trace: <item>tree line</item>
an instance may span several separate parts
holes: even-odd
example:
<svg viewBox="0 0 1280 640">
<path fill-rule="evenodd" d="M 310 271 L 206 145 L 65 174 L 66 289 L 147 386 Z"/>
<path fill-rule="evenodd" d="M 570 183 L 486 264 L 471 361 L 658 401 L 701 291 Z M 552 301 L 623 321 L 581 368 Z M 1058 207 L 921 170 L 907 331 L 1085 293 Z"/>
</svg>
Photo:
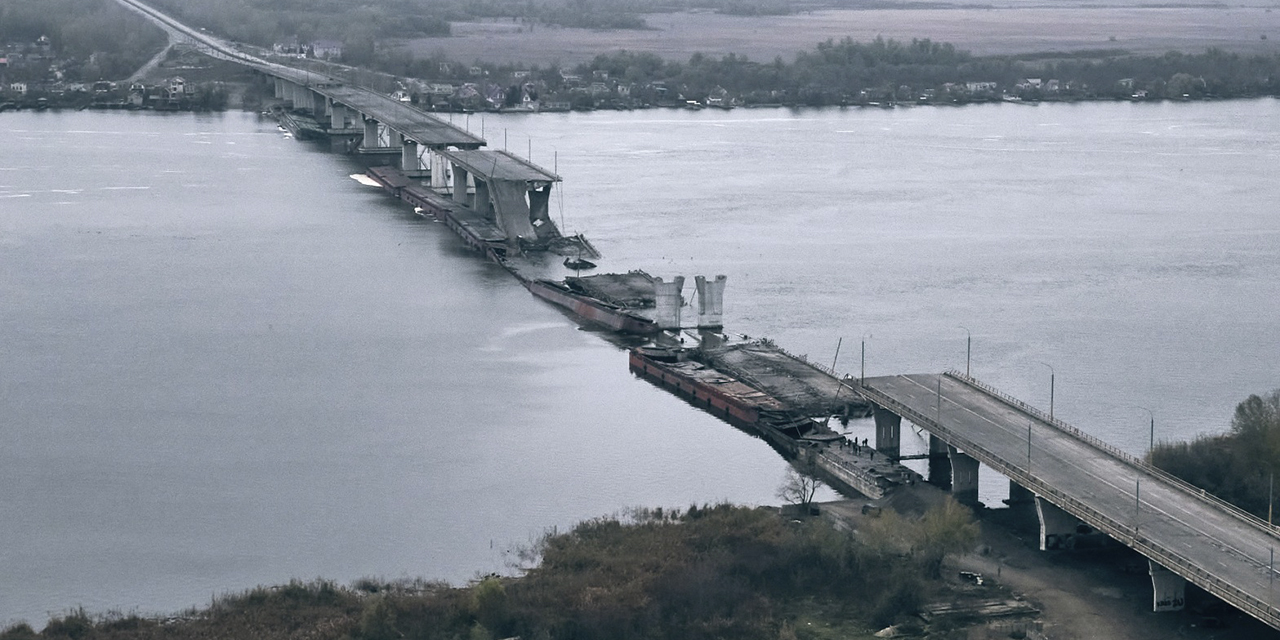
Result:
<svg viewBox="0 0 1280 640">
<path fill-rule="evenodd" d="M 1272 502 L 1276 487 L 1272 484 L 1280 467 L 1280 388 L 1265 395 L 1251 395 L 1237 406 L 1228 433 L 1203 436 L 1189 442 L 1160 443 L 1149 453 L 1149 459 L 1154 465 L 1263 519 L 1272 517 Z"/>
</svg>

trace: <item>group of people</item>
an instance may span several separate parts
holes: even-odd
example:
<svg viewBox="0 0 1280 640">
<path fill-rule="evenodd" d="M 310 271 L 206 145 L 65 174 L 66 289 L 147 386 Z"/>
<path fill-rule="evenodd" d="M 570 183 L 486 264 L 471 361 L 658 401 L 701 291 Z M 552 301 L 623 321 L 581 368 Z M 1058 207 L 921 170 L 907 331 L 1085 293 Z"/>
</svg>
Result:
<svg viewBox="0 0 1280 640">
<path fill-rule="evenodd" d="M 857 438 L 841 440 L 840 448 L 850 448 L 856 454 L 860 454 L 865 450 L 869 453 L 871 460 L 874 460 L 876 450 L 868 445 L 868 438 L 863 438 L 860 444 Z"/>
</svg>

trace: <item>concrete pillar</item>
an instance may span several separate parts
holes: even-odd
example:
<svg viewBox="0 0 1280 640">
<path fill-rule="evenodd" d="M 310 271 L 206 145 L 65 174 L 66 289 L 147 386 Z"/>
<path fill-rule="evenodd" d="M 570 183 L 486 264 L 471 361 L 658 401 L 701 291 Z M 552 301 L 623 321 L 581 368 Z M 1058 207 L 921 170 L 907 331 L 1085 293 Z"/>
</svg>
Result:
<svg viewBox="0 0 1280 640">
<path fill-rule="evenodd" d="M 719 329 L 723 327 L 723 294 L 727 277 L 723 275 L 717 275 L 714 281 L 707 281 L 703 275 L 695 276 L 695 284 L 698 297 L 698 329 Z"/>
<path fill-rule="evenodd" d="M 417 142 L 401 135 L 402 144 L 401 151 L 402 169 L 407 173 L 416 173 L 420 168 L 419 163 Z"/>
<path fill-rule="evenodd" d="M 362 146 L 367 149 L 375 148 L 379 146 L 378 123 L 375 119 L 365 117 L 363 121 L 364 129 L 363 142 Z"/>
<path fill-rule="evenodd" d="M 330 126 L 331 130 L 342 130 L 346 128 L 346 107 L 339 103 L 333 103 L 331 107 L 330 120 Z"/>
<path fill-rule="evenodd" d="M 876 450 L 892 458 L 896 459 L 900 457 L 900 434 L 901 416 L 876 406 L 874 413 L 874 418 L 876 429 L 876 433 L 874 446 Z"/>
<path fill-rule="evenodd" d="M 661 277 L 654 278 L 655 310 L 654 319 L 659 329 L 679 329 L 681 321 L 680 314 L 684 302 L 682 292 L 684 276 L 676 276 L 669 282 L 664 282 Z"/>
<path fill-rule="evenodd" d="M 445 157 L 434 149 L 429 153 L 430 163 L 430 185 L 434 190 L 442 191 L 449 186 L 447 178 L 448 170 L 447 171 L 448 163 Z"/>
<path fill-rule="evenodd" d="M 1175 611 L 1183 610 L 1185 603 L 1185 579 L 1159 564 L 1149 560 L 1149 574 L 1152 580 L 1153 588 L 1153 612 Z"/>
<path fill-rule="evenodd" d="M 949 454 L 949 448 L 944 441 L 930 433 L 929 438 L 928 482 L 933 485 L 946 490 L 950 490 L 952 486 L 952 469 Z"/>
<path fill-rule="evenodd" d="M 492 203 L 488 181 L 473 177 L 475 192 L 471 203 L 472 209 L 488 218 L 493 219 L 494 210 Z"/>
<path fill-rule="evenodd" d="M 453 164 L 453 199 L 457 202 L 464 204 L 468 204 L 468 172 L 457 164 Z"/>
<path fill-rule="evenodd" d="M 1061 549 L 1074 547 L 1074 539 L 1079 523 L 1077 518 L 1039 496 L 1035 496 L 1035 503 L 1040 525 L 1040 550 Z"/>
<path fill-rule="evenodd" d="M 284 81 L 279 78 L 273 78 L 273 94 L 276 99 L 282 99 L 285 97 L 284 88 Z"/>
<path fill-rule="evenodd" d="M 958 450 L 954 447 L 949 447 L 949 458 L 951 469 L 951 492 L 956 501 L 969 506 L 974 506 L 978 505 L 979 475 L 979 464 L 977 460 Z"/>
<path fill-rule="evenodd" d="M 296 85 L 287 81 L 282 81 L 283 89 L 283 96 L 286 101 L 290 103 L 292 109 L 295 105 L 296 98 L 295 93 Z"/>
</svg>

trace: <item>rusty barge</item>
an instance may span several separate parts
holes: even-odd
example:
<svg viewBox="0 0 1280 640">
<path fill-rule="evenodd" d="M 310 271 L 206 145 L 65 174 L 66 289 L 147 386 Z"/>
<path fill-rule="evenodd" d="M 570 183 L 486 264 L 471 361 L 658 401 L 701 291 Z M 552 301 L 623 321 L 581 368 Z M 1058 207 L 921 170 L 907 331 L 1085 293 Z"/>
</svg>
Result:
<svg viewBox="0 0 1280 640">
<path fill-rule="evenodd" d="M 762 340 L 727 346 L 711 339 L 710 345 L 693 348 L 644 346 L 631 349 L 628 360 L 630 372 L 683 398 L 690 404 L 763 439 L 785 457 L 807 466 L 833 487 L 843 492 L 855 492 L 873 499 L 882 498 L 895 487 L 920 481 L 919 475 L 882 455 L 878 461 L 869 451 L 865 454 L 814 416 L 824 414 L 829 418 L 831 409 L 839 405 L 839 416 L 866 411 L 865 403 L 851 393 L 841 402 L 838 391 L 827 398 L 805 403 L 797 398 L 799 390 L 790 374 L 779 374 L 792 382 L 768 380 L 764 369 L 752 364 L 737 365 L 757 372 L 752 383 L 710 362 L 729 353 L 745 351 L 756 355 L 742 359 L 745 363 L 758 356 L 776 362 L 793 361 L 783 368 L 798 372 L 807 367 L 819 377 L 826 373 Z"/>
</svg>

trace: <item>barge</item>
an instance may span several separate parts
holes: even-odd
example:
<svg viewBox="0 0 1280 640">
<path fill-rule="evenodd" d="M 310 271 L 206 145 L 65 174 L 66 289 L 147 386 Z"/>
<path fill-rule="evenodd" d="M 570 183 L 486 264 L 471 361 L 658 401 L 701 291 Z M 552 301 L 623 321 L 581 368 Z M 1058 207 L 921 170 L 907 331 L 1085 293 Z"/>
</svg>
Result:
<svg viewBox="0 0 1280 640">
<path fill-rule="evenodd" d="M 429 216 L 445 224 L 461 238 L 467 246 L 483 254 L 492 260 L 500 262 L 507 256 L 508 236 L 494 223 L 470 208 L 445 197 L 409 178 L 401 171 L 392 167 L 380 166 L 368 168 L 365 174 L 397 198 L 415 207 L 415 211 L 424 216 Z"/>
<path fill-rule="evenodd" d="M 762 437 L 784 456 L 816 472 L 831 486 L 842 492 L 860 494 L 872 499 L 881 499 L 897 486 L 922 480 L 917 473 L 882 455 L 878 461 L 873 454 L 854 447 L 843 435 L 833 432 L 822 423 L 797 411 L 792 405 L 730 373 L 695 359 L 691 355 L 700 350 L 646 346 L 632 349 L 629 356 L 629 367 L 633 374 L 648 380 L 682 397 L 691 404 L 738 427 Z"/>
<path fill-rule="evenodd" d="M 688 358 L 688 350 L 653 347 L 638 347 L 630 350 L 629 365 L 631 372 L 683 397 L 692 404 L 734 425 L 756 433 L 789 456 L 795 456 L 798 450 L 798 439 L 816 430 L 818 424 L 811 420 L 786 420 L 786 407 L 775 398 L 733 377 Z"/>
<path fill-rule="evenodd" d="M 574 290 L 569 284 L 542 279 L 528 280 L 525 285 L 533 295 L 566 309 L 591 323 L 623 333 L 639 335 L 650 335 L 658 332 L 658 326 L 653 320 L 632 312 L 626 308 L 596 298 Z"/>
</svg>

